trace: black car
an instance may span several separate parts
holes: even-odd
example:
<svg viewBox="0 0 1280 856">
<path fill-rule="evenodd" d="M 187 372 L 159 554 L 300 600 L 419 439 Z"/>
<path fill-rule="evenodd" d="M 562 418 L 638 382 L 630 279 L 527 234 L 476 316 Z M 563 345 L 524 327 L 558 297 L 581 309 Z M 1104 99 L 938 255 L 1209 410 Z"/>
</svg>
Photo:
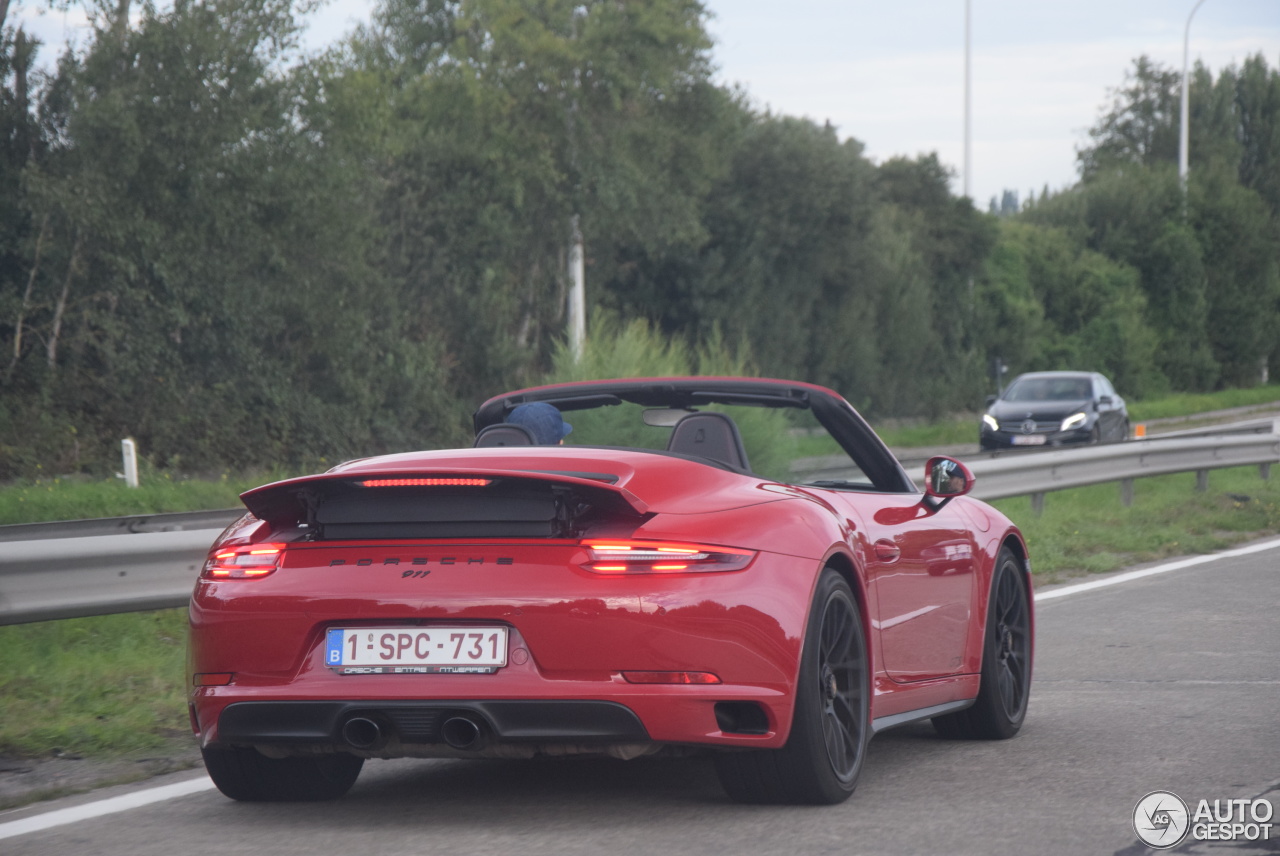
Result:
<svg viewBox="0 0 1280 856">
<path fill-rule="evenodd" d="M 1129 435 L 1129 422 L 1125 402 L 1115 391 L 1106 376 L 1093 372 L 1054 371 L 1029 373 L 1018 376 L 999 397 L 989 399 L 980 430 L 980 446 L 984 450 L 1018 447 L 1051 446 L 1123 441 Z"/>
</svg>

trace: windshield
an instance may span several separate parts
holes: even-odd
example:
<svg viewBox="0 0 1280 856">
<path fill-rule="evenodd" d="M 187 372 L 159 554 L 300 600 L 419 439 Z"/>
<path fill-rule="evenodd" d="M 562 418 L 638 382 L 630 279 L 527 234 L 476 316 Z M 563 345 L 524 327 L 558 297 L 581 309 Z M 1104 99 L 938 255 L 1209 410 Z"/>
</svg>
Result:
<svg viewBox="0 0 1280 856">
<path fill-rule="evenodd" d="M 1014 402 L 1043 401 L 1075 401 L 1092 398 L 1092 385 L 1089 377 L 1039 377 L 1018 379 L 1005 393 L 1004 400 Z"/>
<path fill-rule="evenodd" d="M 682 411 L 649 409 L 637 404 L 625 402 L 616 405 L 564 412 L 564 420 L 574 427 L 565 440 L 565 445 L 615 446 L 666 451 L 676 423 L 681 417 L 696 412 L 716 412 L 728 416 L 738 428 L 750 471 L 766 478 L 785 483 L 801 484 L 833 479 L 850 482 L 850 486 L 872 487 L 870 480 L 819 423 L 810 410 L 731 405 L 713 405 Z"/>
</svg>

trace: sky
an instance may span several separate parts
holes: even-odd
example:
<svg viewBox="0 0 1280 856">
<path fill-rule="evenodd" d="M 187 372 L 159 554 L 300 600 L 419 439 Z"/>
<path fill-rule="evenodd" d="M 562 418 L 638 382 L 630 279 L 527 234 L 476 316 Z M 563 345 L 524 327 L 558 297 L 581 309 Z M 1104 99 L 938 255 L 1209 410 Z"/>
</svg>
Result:
<svg viewBox="0 0 1280 856">
<path fill-rule="evenodd" d="M 874 161 L 934 152 L 955 172 L 954 192 L 963 190 L 965 0 L 703 0 L 711 15 L 707 26 L 715 41 L 712 53 L 719 83 L 741 86 L 758 109 L 832 123 L 843 138 L 858 139 Z M 1197 0 L 970 0 L 972 85 L 970 194 L 980 208 L 1009 188 L 1021 196 L 1069 186 L 1077 180 L 1076 152 L 1136 57 L 1145 54 L 1164 67 L 1182 69 L 1184 28 Z M 1190 62 L 1201 61 L 1215 73 L 1260 52 L 1272 69 L 1280 68 L 1280 0 L 1204 0 L 1190 21 Z M 317 50 L 368 18 L 376 0 L 330 0 L 313 18 L 304 43 Z M 51 45 L 85 37 L 79 12 L 39 12 L 39 0 L 14 0 L 9 19 L 22 18 L 29 31 Z"/>
</svg>

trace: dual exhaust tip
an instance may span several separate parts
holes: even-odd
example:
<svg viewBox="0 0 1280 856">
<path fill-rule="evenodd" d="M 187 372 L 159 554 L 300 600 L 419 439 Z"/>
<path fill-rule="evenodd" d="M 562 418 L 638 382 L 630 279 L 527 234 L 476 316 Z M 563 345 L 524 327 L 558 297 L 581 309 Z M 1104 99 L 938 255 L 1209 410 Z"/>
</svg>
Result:
<svg viewBox="0 0 1280 856">
<path fill-rule="evenodd" d="M 456 750 L 473 751 L 480 749 L 486 744 L 486 731 L 480 720 L 470 715 L 460 714 L 448 717 L 441 725 L 439 734 L 444 743 Z M 344 723 L 341 729 L 342 740 L 353 748 L 361 750 L 373 750 L 385 745 L 390 736 L 388 729 L 372 718 L 361 716 L 353 716 Z"/>
</svg>

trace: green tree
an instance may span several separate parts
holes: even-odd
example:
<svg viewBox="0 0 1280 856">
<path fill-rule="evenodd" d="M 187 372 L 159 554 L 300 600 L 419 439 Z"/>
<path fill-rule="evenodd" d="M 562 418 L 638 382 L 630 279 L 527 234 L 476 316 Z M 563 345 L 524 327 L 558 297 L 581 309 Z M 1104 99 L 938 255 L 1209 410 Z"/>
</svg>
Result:
<svg viewBox="0 0 1280 856">
<path fill-rule="evenodd" d="M 358 68 L 332 86 L 377 92 L 393 106 L 382 129 L 383 163 L 379 167 L 386 193 L 383 224 L 388 234 L 388 271 L 439 325 L 463 388 L 489 388 L 538 368 L 564 324 L 566 255 L 572 217 L 579 215 L 587 239 L 590 280 L 610 277 L 617 244 L 648 247 L 699 239 L 700 195 L 709 182 L 707 164 L 715 148 L 696 123 L 697 108 L 709 98 L 709 66 L 702 4 L 688 0 L 648 0 L 638 3 L 492 0 L 389 0 L 377 12 L 375 27 L 357 35 L 351 46 Z"/>
<path fill-rule="evenodd" d="M 1269 359 L 1275 359 L 1280 313 L 1276 296 L 1276 268 L 1280 260 L 1280 220 L 1271 196 L 1278 188 L 1272 176 L 1280 144 L 1280 83 L 1261 57 L 1251 57 L 1241 70 L 1227 68 L 1215 79 L 1202 67 L 1197 67 L 1190 89 L 1190 184 L 1185 196 L 1175 174 L 1178 75 L 1143 58 L 1092 131 L 1093 145 L 1080 153 L 1083 185 L 1028 214 L 1031 220 L 1065 226 L 1089 247 L 1138 269 L 1147 299 L 1147 317 L 1161 336 L 1160 366 L 1175 386 L 1186 389 L 1257 383 Z"/>
<path fill-rule="evenodd" d="M 1087 182 L 1102 170 L 1126 164 L 1150 165 L 1161 162 L 1176 162 L 1178 147 L 1178 130 L 1181 78 L 1178 72 L 1162 67 L 1145 55 L 1134 60 L 1133 69 L 1126 73 L 1125 84 L 1112 92 L 1112 103 L 1089 132 L 1093 144 L 1078 152 L 1082 179 Z"/>
<path fill-rule="evenodd" d="M 1260 382 L 1270 361 L 1276 353 L 1280 331 L 1280 227 L 1258 193 L 1235 182 L 1233 175 L 1221 176 L 1201 173 L 1192 180 L 1189 206 L 1191 219 L 1203 251 L 1208 305 L 1207 328 L 1215 357 L 1221 366 L 1223 384 L 1230 386 L 1252 386 Z"/>
<path fill-rule="evenodd" d="M 38 221 L 50 224 L 39 311 L 29 322 L 43 348 L 26 352 L 6 394 L 4 423 L 15 428 L 32 417 L 51 421 L 67 468 L 80 456 L 101 462 L 122 435 L 133 434 L 158 462 L 195 467 L 262 465 L 416 445 L 421 434 L 462 434 L 461 410 L 439 394 L 439 370 L 430 343 L 419 343 L 368 259 L 367 209 L 345 207 L 359 178 L 321 145 L 297 108 L 305 85 L 282 68 L 297 24 L 290 0 L 213 0 L 179 3 L 168 13 L 146 8 L 136 28 L 114 18 L 98 29 L 85 56 L 66 56 L 45 104 L 58 142 L 44 162 L 27 171 L 28 202 Z"/>
<path fill-rule="evenodd" d="M 918 317 L 913 336 L 908 335 L 892 347 L 898 350 L 909 349 L 914 353 L 927 354 L 926 362 L 916 374 L 917 402 L 924 403 L 926 414 L 937 415 L 948 410 L 970 407 L 983 396 L 989 343 L 977 337 L 976 283 L 995 244 L 998 232 L 998 219 L 976 212 L 970 200 L 950 194 L 951 173 L 934 154 L 913 159 L 891 158 L 879 168 L 877 178 L 878 195 L 888 204 L 908 214 L 915 226 L 911 229 L 913 253 L 924 263 L 928 296 L 913 297 L 890 290 L 888 299 L 904 299 Z M 890 358 L 887 364 L 899 364 L 899 359 Z"/>
<path fill-rule="evenodd" d="M 984 298 L 995 313 L 988 322 L 1001 347 L 1008 341 L 1015 356 L 1000 354 L 1016 371 L 1066 369 L 1094 370 L 1106 373 L 1124 394 L 1139 397 L 1163 390 L 1167 381 L 1153 367 L 1158 338 L 1145 319 L 1146 298 L 1141 289 L 1137 271 L 1077 244 L 1065 230 L 1007 221 L 1002 225 L 1000 246 L 994 257 L 1000 263 L 991 271 L 995 293 L 984 291 Z"/>
</svg>

